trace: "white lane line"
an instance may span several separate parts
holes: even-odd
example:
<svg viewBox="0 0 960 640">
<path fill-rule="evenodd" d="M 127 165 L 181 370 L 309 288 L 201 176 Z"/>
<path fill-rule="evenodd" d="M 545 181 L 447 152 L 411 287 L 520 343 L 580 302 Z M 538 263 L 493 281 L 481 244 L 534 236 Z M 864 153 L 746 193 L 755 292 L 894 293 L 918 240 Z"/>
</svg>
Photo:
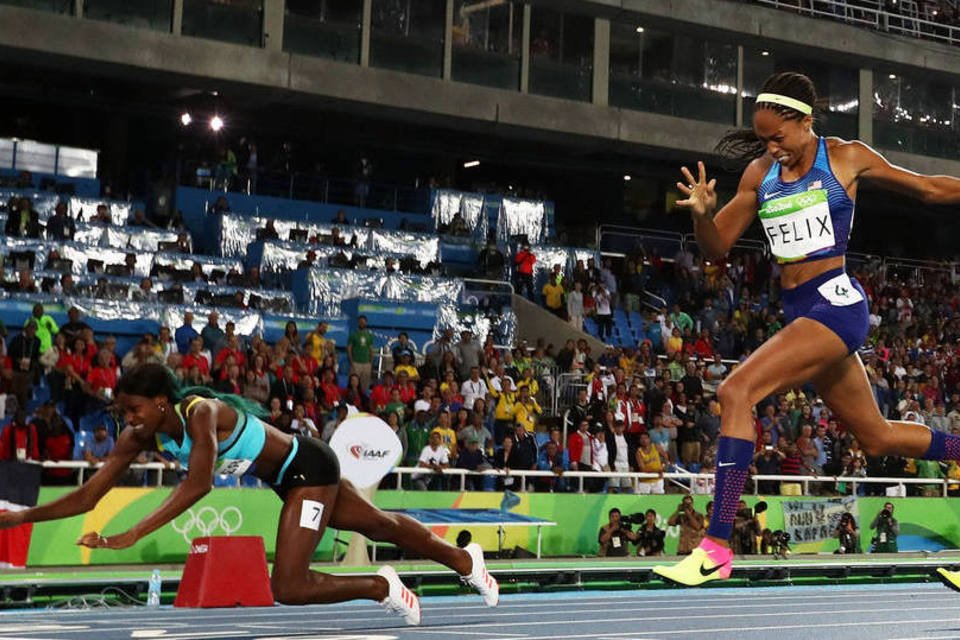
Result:
<svg viewBox="0 0 960 640">
<path fill-rule="evenodd" d="M 794 625 L 757 626 L 678 629 L 659 631 L 655 631 L 654 635 L 659 636 L 689 634 L 710 634 L 703 637 L 712 637 L 716 634 L 738 633 L 775 630 L 782 630 L 820 628 L 841 628 L 863 626 L 907 625 L 942 623 L 957 623 L 960 619 L 956 618 L 916 620 L 892 620 L 865 622 L 814 623 Z M 536 636 L 527 638 L 526 640 L 577 640 L 587 638 L 598 638 L 596 633 L 589 634 Z M 615 638 L 619 640 L 625 640 L 631 636 L 627 633 L 619 634 L 605 634 L 604 637 Z M 922 636 L 910 640 L 929 640 L 929 636 Z M 953 639 L 958 636 L 946 636 Z"/>
<path fill-rule="evenodd" d="M 471 623 L 470 628 L 498 627 L 496 628 L 540 626 L 547 624 L 561 624 L 569 626 L 592 624 L 609 621 L 609 611 L 598 611 L 607 617 L 600 619 L 583 620 L 585 619 L 542 620 L 522 622 L 507 622 Z M 810 616 L 812 612 L 808 611 L 786 612 L 734 613 L 730 614 L 718 613 L 699 615 L 682 615 L 683 620 L 706 619 L 747 618 L 760 618 L 798 616 Z M 626 617 L 618 616 L 615 622 L 621 624 L 632 622 L 640 622 L 647 623 L 665 621 L 676 621 L 678 616 Z M 896 612 L 915 611 L 943 611 L 943 606 L 929 607 L 897 607 Z M 879 609 L 859 609 L 854 612 L 858 615 L 867 614 L 880 614 L 893 612 L 889 607 Z M 842 611 L 826 612 L 819 610 L 814 615 L 821 616 L 831 613 L 849 615 L 850 611 L 846 609 Z M 914 622 L 929 622 L 926 620 L 915 620 Z M 953 618 L 949 620 L 960 620 L 960 618 Z"/>
<path fill-rule="evenodd" d="M 528 638 L 529 634 L 517 633 L 506 633 L 465 631 L 460 629 L 452 631 L 448 628 L 440 629 L 434 629 L 427 627 L 420 627 L 415 630 L 418 635 L 426 633 L 447 634 L 453 633 L 459 636 L 469 635 L 474 636 L 481 636 L 487 638 L 492 638 L 496 637 L 508 639 L 516 638 L 517 639 L 524 639 Z"/>
</svg>

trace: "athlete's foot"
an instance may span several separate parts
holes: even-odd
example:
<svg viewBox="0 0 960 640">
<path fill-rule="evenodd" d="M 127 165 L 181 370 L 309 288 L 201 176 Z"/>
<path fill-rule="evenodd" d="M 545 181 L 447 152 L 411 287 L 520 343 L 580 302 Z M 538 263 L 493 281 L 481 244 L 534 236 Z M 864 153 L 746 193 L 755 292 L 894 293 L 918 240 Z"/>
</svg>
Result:
<svg viewBox="0 0 960 640">
<path fill-rule="evenodd" d="M 499 584 L 486 570 L 482 547 L 476 543 L 471 543 L 465 547 L 465 551 L 469 554 L 473 562 L 471 573 L 467 575 L 461 576 L 461 581 L 475 588 L 483 597 L 486 605 L 490 607 L 497 606 L 499 599 Z"/>
<path fill-rule="evenodd" d="M 696 586 L 709 581 L 729 578 L 732 568 L 732 561 L 733 555 L 732 550 L 706 538 L 685 559 L 672 566 L 655 566 L 653 572 L 667 581 L 685 586 Z"/>
<path fill-rule="evenodd" d="M 938 579 L 946 586 L 952 590 L 960 592 L 960 571 L 952 571 L 942 568 L 938 568 L 935 574 Z"/>
<path fill-rule="evenodd" d="M 403 584 L 395 570 L 389 566 L 383 566 L 376 573 L 388 581 L 389 587 L 388 596 L 380 603 L 388 612 L 396 613 L 402 616 L 408 625 L 417 626 L 421 621 L 421 608 L 419 600 L 415 594 Z"/>
</svg>

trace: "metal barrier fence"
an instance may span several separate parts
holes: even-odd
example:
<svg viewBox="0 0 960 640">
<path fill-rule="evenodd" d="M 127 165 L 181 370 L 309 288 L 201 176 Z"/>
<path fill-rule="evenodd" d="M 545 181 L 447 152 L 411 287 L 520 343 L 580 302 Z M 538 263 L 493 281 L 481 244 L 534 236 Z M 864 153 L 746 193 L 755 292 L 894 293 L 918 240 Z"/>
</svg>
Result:
<svg viewBox="0 0 960 640">
<path fill-rule="evenodd" d="M 715 476 L 711 473 L 674 472 L 670 473 L 600 472 L 568 471 L 559 475 L 551 471 L 504 469 L 492 469 L 477 471 L 455 468 L 446 469 L 439 473 L 421 467 L 396 467 L 390 473 L 395 476 L 397 489 L 403 489 L 403 477 L 438 475 L 457 480 L 460 491 L 466 491 L 467 478 L 513 478 L 522 480 L 515 488 L 525 492 L 530 490 L 526 480 L 532 478 L 563 478 L 576 480 L 576 492 L 585 493 L 584 483 L 601 479 L 628 479 L 635 483 L 640 480 L 661 479 L 672 482 L 692 493 L 695 482 L 709 490 L 700 493 L 712 493 L 712 486 Z M 907 478 L 828 476 L 760 475 L 750 476 L 754 480 L 752 495 L 760 495 L 758 488 L 760 482 L 768 481 L 801 484 L 802 495 L 810 495 L 810 485 L 820 484 L 835 485 L 842 483 L 849 485 L 851 494 L 856 494 L 860 485 L 916 485 L 937 486 L 941 496 L 947 497 L 950 484 L 960 486 L 960 482 L 946 478 Z M 45 461 L 41 463 L 44 469 L 78 469 L 78 486 L 84 482 L 84 472 L 98 469 L 103 463 L 92 465 L 83 461 Z M 129 465 L 131 470 L 155 471 L 157 475 L 155 486 L 161 486 L 162 473 L 177 468 L 172 464 L 155 462 Z M 255 486 L 264 486 L 258 481 Z M 239 479 L 236 486 L 240 486 Z"/>
<path fill-rule="evenodd" d="M 899 0 L 900 11 L 896 13 L 886 11 L 881 0 L 858 0 L 851 2 L 844 0 L 753 0 L 757 3 L 813 17 L 833 20 L 888 32 L 914 37 L 922 37 L 955 45 L 960 43 L 960 27 L 935 21 L 939 14 L 939 8 L 933 3 Z"/>
</svg>

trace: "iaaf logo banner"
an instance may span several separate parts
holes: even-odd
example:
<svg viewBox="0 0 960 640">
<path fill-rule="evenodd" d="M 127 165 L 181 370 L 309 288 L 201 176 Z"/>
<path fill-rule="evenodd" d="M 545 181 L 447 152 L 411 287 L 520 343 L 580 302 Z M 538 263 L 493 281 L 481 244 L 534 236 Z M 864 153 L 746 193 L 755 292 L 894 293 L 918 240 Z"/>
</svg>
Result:
<svg viewBox="0 0 960 640">
<path fill-rule="evenodd" d="M 402 446 L 395 432 L 382 420 L 378 417 L 366 414 L 356 414 L 345 419 L 335 431 L 329 443 L 335 453 L 340 464 L 341 476 L 349 480 L 361 490 L 378 484 L 400 458 L 402 451 Z"/>
<path fill-rule="evenodd" d="M 362 444 L 355 444 L 349 447 L 349 451 L 353 457 L 359 460 L 374 460 L 378 461 L 384 459 L 391 453 L 389 449 L 374 449 L 364 443 Z"/>
</svg>

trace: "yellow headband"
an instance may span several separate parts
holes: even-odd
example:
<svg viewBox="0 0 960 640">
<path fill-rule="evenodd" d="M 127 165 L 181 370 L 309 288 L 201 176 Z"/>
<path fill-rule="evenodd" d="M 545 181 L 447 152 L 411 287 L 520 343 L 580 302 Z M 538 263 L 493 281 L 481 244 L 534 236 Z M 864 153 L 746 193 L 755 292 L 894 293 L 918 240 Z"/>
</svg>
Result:
<svg viewBox="0 0 960 640">
<path fill-rule="evenodd" d="M 791 108 L 805 115 L 810 115 L 813 110 L 812 106 L 805 103 L 799 100 L 778 94 L 768 93 L 762 93 L 756 98 L 756 103 L 773 103 Z"/>
</svg>

